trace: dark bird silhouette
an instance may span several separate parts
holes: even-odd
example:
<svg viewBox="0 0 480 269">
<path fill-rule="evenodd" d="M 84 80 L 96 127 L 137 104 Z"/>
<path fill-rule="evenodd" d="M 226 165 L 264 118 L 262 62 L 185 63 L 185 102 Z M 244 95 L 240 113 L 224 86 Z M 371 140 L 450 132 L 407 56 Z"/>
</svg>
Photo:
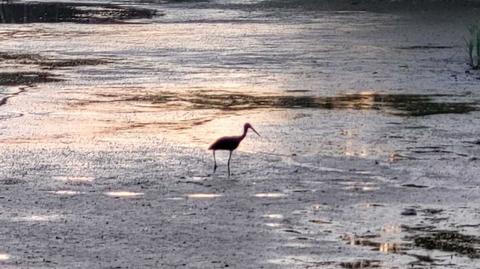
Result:
<svg viewBox="0 0 480 269">
<path fill-rule="evenodd" d="M 244 131 L 242 135 L 240 136 L 234 136 L 222 137 L 216 140 L 209 148 L 209 150 L 213 150 L 214 166 L 214 167 L 213 173 L 215 173 L 217 167 L 215 155 L 215 151 L 218 150 L 226 150 L 230 151 L 228 162 L 228 174 L 230 177 L 230 163 L 232 152 L 238 147 L 240 143 L 246 136 L 249 128 L 259 136 L 260 136 L 256 130 L 248 123 L 245 123 L 244 127 Z"/>
</svg>

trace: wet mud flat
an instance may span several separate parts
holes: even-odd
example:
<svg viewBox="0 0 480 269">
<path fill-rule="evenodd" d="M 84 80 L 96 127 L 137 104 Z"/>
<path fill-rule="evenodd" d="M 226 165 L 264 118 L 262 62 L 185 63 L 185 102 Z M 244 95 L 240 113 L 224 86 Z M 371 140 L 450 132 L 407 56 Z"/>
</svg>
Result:
<svg viewBox="0 0 480 269">
<path fill-rule="evenodd" d="M 364 13 L 291 14 L 287 17 L 234 10 L 235 5 L 207 15 L 221 18 L 201 19 L 210 2 L 191 8 L 187 1 L 170 6 L 156 6 L 183 18 L 167 17 L 168 23 L 116 24 L 87 22 L 102 22 L 109 9 L 101 5 L 99 13 L 88 5 L 90 20 L 78 20 L 81 7 L 71 6 L 71 24 L 30 25 L 26 30 L 21 23 L 4 25 L 0 64 L 8 69 L 0 74 L 1 94 L 9 97 L 0 107 L 0 268 L 435 268 L 477 268 L 479 259 L 479 148 L 478 73 L 466 74 L 462 54 L 463 39 L 428 35 L 435 23 L 424 25 L 388 16 Z M 263 137 L 247 137 L 232 159 L 232 177 L 226 177 L 226 155 L 217 155 L 220 168 L 212 175 L 212 155 L 205 149 L 217 136 L 237 134 L 245 121 L 251 122 Z M 74 42 L 55 38 L 67 34 Z M 216 11 L 223 6 L 212 3 Z"/>
<path fill-rule="evenodd" d="M 281 268 L 358 268 L 427 267 L 476 268 L 479 237 L 475 233 L 477 223 L 475 204 L 479 195 L 460 188 L 446 197 L 442 187 L 424 189 L 408 188 L 394 184 L 399 176 L 406 180 L 413 175 L 395 165 L 377 164 L 357 158 L 334 158 L 321 155 L 321 165 L 306 166 L 300 159 L 287 160 L 274 156 L 239 153 L 234 154 L 233 176 L 228 179 L 223 162 L 216 174 L 211 174 L 210 155 L 203 151 L 155 142 L 147 147 L 115 143 L 113 150 L 97 144 L 97 149 L 63 146 L 56 149 L 34 149 L 27 144 L 10 147 L 2 144 L 2 219 L 3 243 L 0 250 L 4 258 L 1 262 L 6 269 L 17 266 L 70 268 L 115 266 L 148 268 L 203 267 Z M 407 208 L 415 208 L 415 213 L 404 213 Z M 39 189 L 37 178 L 44 178 Z M 19 153 L 24 158 L 14 160 Z"/>
</svg>

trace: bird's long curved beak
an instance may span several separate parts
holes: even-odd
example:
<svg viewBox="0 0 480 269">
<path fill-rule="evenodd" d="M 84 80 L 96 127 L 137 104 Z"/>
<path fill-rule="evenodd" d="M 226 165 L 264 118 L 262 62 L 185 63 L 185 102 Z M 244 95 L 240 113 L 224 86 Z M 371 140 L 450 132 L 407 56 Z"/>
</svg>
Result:
<svg viewBox="0 0 480 269">
<path fill-rule="evenodd" d="M 250 127 L 254 133 L 255 132 L 259 137 L 261 135 L 252 127 Z"/>
</svg>

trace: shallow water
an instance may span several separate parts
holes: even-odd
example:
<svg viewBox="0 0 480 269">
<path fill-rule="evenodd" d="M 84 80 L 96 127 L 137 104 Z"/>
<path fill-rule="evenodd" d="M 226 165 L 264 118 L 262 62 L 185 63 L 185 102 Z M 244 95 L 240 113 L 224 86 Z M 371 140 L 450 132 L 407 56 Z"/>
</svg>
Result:
<svg viewBox="0 0 480 269">
<path fill-rule="evenodd" d="M 412 266 L 474 268 L 477 261 L 460 252 L 449 261 L 450 254 L 440 247 L 426 248 L 441 231 L 450 229 L 478 236 L 475 225 L 479 223 L 478 201 L 479 111 L 478 73 L 468 70 L 464 48 L 465 26 L 474 20 L 475 9 L 461 13 L 457 10 L 415 13 L 324 10 L 318 7 L 307 10 L 273 2 L 221 0 L 215 1 L 118 1 L 112 7 L 101 1 L 88 1 L 89 5 L 61 4 L 69 10 L 81 10 L 85 16 L 39 18 L 32 12 L 20 23 L 0 24 L 0 147 L 2 151 L 0 169 L 2 198 L 9 201 L 2 205 L 3 243 L 0 247 L 6 266 L 81 268 L 128 265 L 153 268 L 185 265 L 191 268 L 251 264 L 252 268 L 302 268 L 315 266 L 325 268 L 399 267 Z M 224 156 L 219 154 L 221 166 L 217 175 L 211 175 L 211 154 L 205 150 L 216 137 L 240 133 L 244 122 L 250 122 L 263 137 L 248 136 L 234 155 L 232 180 L 225 177 Z M 144 10 L 147 16 L 132 17 L 120 10 Z M 432 230 L 410 229 L 404 226 L 434 226 Z M 47 244 L 29 253 L 29 244 Z M 72 243 L 85 240 L 79 253 Z M 58 4 L 40 4 L 43 9 L 58 8 Z M 47 242 L 63 251 L 51 251 Z M 17 233 L 25 240 L 18 243 Z"/>
</svg>

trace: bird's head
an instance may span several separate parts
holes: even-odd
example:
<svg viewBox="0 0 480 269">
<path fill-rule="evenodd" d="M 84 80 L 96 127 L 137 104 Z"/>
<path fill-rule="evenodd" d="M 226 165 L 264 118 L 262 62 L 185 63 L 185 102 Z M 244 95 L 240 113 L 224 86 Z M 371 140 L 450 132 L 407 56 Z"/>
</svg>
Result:
<svg viewBox="0 0 480 269">
<path fill-rule="evenodd" d="M 250 123 L 245 123 L 244 128 L 245 133 L 249 128 L 259 136 L 260 136 L 259 134 L 253 127 Z"/>
</svg>

